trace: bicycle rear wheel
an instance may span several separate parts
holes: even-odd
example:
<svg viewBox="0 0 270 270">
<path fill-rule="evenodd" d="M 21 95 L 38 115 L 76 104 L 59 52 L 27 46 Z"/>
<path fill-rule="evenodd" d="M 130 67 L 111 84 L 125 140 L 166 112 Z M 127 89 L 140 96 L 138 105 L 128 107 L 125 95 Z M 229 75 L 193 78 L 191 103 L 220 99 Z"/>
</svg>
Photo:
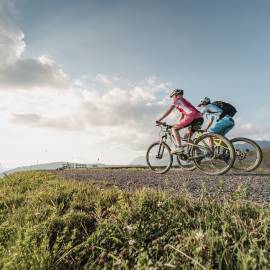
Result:
<svg viewBox="0 0 270 270">
<path fill-rule="evenodd" d="M 146 156 L 146 160 L 149 167 L 152 170 L 156 173 L 161 174 L 165 173 L 171 168 L 173 161 L 173 156 L 172 156 L 170 147 L 164 142 L 161 142 L 157 141 L 150 145 L 147 151 Z"/>
<path fill-rule="evenodd" d="M 196 169 L 196 165 L 195 165 L 193 160 L 185 160 L 181 159 L 178 155 L 177 157 L 177 161 L 180 167 L 184 169 L 184 170 L 191 171 L 195 170 Z"/>
<path fill-rule="evenodd" d="M 251 140 L 247 138 L 239 137 L 240 138 L 235 138 L 231 140 L 232 143 L 235 150 L 236 158 L 234 163 L 233 168 L 237 170 L 248 172 L 252 171 L 259 167 L 262 161 L 262 151 L 258 144 L 252 140 Z"/>
<path fill-rule="evenodd" d="M 235 152 L 233 147 L 230 141 L 224 137 L 220 135 L 212 133 L 208 133 L 203 135 L 196 140 L 194 144 L 192 151 L 192 157 L 197 168 L 206 174 L 211 175 L 220 175 L 225 173 L 230 170 L 234 163 L 235 159 Z"/>
</svg>

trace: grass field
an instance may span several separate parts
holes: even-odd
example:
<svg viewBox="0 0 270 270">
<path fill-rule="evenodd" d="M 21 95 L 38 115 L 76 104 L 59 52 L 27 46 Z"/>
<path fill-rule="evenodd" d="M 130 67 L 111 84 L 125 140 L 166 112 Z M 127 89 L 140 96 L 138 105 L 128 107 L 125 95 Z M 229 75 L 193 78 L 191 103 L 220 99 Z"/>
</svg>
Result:
<svg viewBox="0 0 270 270">
<path fill-rule="evenodd" d="M 176 195 L 150 189 L 139 189 L 132 192 L 114 188 L 103 189 L 88 182 L 66 180 L 58 175 L 46 172 L 15 173 L 0 180 L 0 268 L 9 269 L 192 269 L 270 269 L 270 206 L 242 200 L 242 190 L 234 191 L 225 201 L 220 201 L 218 189 L 210 198 L 203 188 L 196 199 L 184 191 Z"/>
<path fill-rule="evenodd" d="M 270 148 L 265 148 L 267 149 L 263 149 L 263 164 L 261 165 L 264 165 L 264 163 L 268 165 L 270 165 Z"/>
</svg>

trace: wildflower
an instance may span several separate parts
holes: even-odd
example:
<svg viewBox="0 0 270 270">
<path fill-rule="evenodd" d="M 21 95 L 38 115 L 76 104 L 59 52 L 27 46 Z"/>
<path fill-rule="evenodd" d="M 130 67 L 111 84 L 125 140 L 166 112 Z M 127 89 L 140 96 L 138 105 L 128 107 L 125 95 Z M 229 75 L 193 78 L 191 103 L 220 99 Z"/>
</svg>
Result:
<svg viewBox="0 0 270 270">
<path fill-rule="evenodd" d="M 195 233 L 195 239 L 198 241 L 202 240 L 204 237 L 204 235 L 202 231 L 199 231 Z"/>
<path fill-rule="evenodd" d="M 159 202 L 158 200 L 157 205 L 158 208 L 162 206 L 162 202 L 160 200 Z"/>
<path fill-rule="evenodd" d="M 130 240 L 129 241 L 129 245 L 131 246 L 135 244 L 137 242 L 133 239 L 132 239 Z"/>
<path fill-rule="evenodd" d="M 133 227 L 130 225 L 126 225 L 125 228 L 128 232 L 129 230 L 129 232 L 133 230 Z"/>
</svg>

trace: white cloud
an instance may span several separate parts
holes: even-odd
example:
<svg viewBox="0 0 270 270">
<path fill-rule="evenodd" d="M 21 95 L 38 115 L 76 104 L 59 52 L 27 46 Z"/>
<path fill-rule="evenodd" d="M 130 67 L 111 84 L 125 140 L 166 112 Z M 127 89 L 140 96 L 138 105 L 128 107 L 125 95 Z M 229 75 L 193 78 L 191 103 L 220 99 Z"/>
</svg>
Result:
<svg viewBox="0 0 270 270">
<path fill-rule="evenodd" d="M 111 85 L 113 81 L 111 78 L 108 78 L 110 77 L 103 74 L 97 74 L 96 77 L 96 81 L 99 82 L 104 83 L 106 85 Z"/>
<path fill-rule="evenodd" d="M 23 58 L 23 53 L 26 48 L 26 45 L 24 39 L 24 33 L 14 24 L 13 19 L 15 15 L 14 8 L 10 1 L 2 0 L 0 4 L 0 59 L 1 63 L 0 72 L 0 90 L 15 89 L 29 89 L 47 87 L 56 88 L 58 89 L 68 87 L 71 81 L 61 68 L 61 67 L 54 62 L 49 56 L 41 56 L 37 58 Z"/>
<path fill-rule="evenodd" d="M 113 86 L 106 91 L 86 89 L 76 84 L 76 87 L 61 94 L 49 92 L 47 93 L 36 91 L 34 96 L 33 93 L 23 92 L 21 96 L 19 92 L 16 93 L 17 97 L 22 96 L 19 100 L 15 108 L 10 109 L 12 123 L 17 124 L 26 125 L 30 127 L 56 129 L 64 131 L 73 131 L 82 132 L 92 130 L 98 130 L 98 140 L 113 143 L 115 142 L 124 144 L 129 143 L 135 150 L 145 144 L 145 138 L 150 137 L 147 135 L 153 135 L 154 128 L 154 121 L 158 115 L 165 109 L 165 106 L 160 104 L 157 95 L 164 91 L 165 89 L 157 91 L 156 88 L 157 85 L 149 86 L 146 78 L 145 85 L 136 86 L 134 83 L 127 82 L 126 88 L 119 88 Z M 110 138 L 106 137 L 109 133 Z"/>
<path fill-rule="evenodd" d="M 25 48 L 24 35 L 22 31 L 14 24 L 12 19 L 15 15 L 14 7 L 10 1 L 6 0 L 1 0 L 0 5 L 0 53 L 1 69 L 7 65 L 12 64 L 18 60 L 21 56 Z"/>
<path fill-rule="evenodd" d="M 58 65 L 51 59 L 45 56 L 43 56 L 36 59 L 19 59 L 14 63 L 5 67 L 5 68 L 0 70 L 0 89 L 4 90 L 7 89 L 22 89 L 45 88 L 49 88 L 62 89 L 70 86 L 71 81 L 68 77 Z"/>
<path fill-rule="evenodd" d="M 232 134 L 235 136 L 241 136 L 245 135 L 246 136 L 250 135 L 254 135 L 258 134 L 258 131 L 255 125 L 251 123 L 241 123 L 236 122 L 236 124 L 233 130 L 232 129 Z"/>
<path fill-rule="evenodd" d="M 237 120 L 235 126 L 228 134 L 229 139 L 230 138 L 241 137 L 247 137 L 251 139 L 258 140 L 269 140 L 270 138 L 270 126 L 268 123 L 263 127 L 262 127 L 258 125 L 257 124 L 244 122 L 243 120 Z"/>
</svg>

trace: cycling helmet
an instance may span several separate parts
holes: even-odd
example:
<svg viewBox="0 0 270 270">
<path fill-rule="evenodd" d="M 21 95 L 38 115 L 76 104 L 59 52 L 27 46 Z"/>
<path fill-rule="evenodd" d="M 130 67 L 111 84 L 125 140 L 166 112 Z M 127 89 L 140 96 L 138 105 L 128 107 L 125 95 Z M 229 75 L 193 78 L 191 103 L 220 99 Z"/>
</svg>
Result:
<svg viewBox="0 0 270 270">
<path fill-rule="evenodd" d="M 210 98 L 206 97 L 205 96 L 202 100 L 201 98 L 200 104 L 197 106 L 199 107 L 203 105 L 207 105 L 211 103 L 211 102 Z"/>
<path fill-rule="evenodd" d="M 184 94 L 184 90 L 182 89 L 176 89 L 172 90 L 172 92 L 170 93 L 170 97 L 173 97 L 175 95 L 183 95 Z"/>
</svg>

